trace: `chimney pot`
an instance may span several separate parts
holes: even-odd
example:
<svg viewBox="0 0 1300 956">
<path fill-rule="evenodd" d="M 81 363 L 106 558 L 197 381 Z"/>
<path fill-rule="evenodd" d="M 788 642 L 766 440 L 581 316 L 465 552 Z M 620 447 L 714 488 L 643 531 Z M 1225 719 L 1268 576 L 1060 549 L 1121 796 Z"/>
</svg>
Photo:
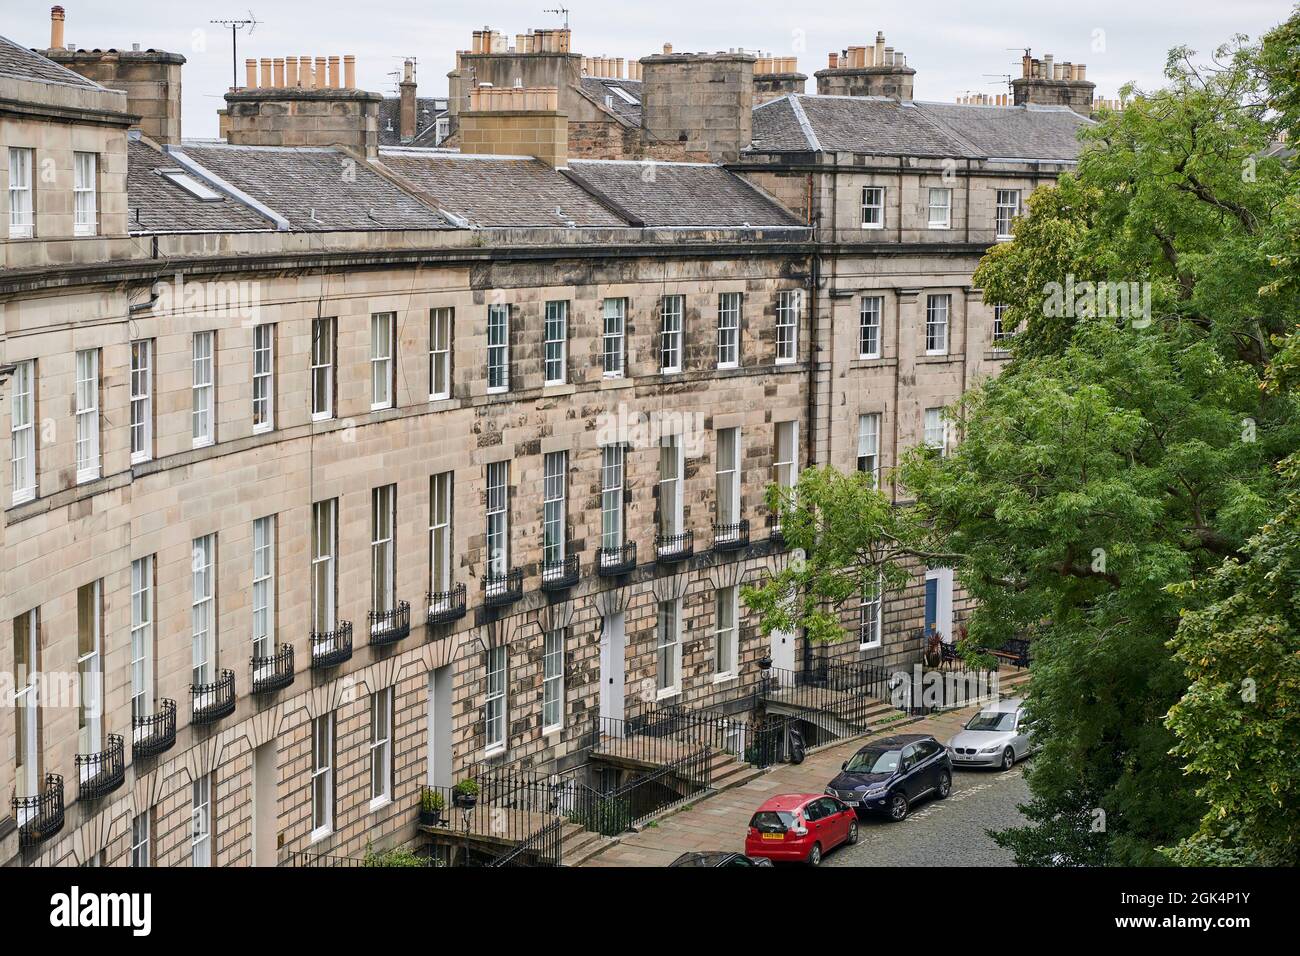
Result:
<svg viewBox="0 0 1300 956">
<path fill-rule="evenodd" d="M 272 64 L 270 58 L 262 58 L 260 61 L 260 86 L 264 88 L 268 88 L 272 86 Z"/>
<path fill-rule="evenodd" d="M 285 60 L 282 58 L 274 58 L 273 63 L 274 86 L 282 89 L 285 85 Z"/>
<path fill-rule="evenodd" d="M 251 89 L 258 87 L 257 76 L 257 61 L 251 57 L 246 60 L 246 87 Z"/>
<path fill-rule="evenodd" d="M 286 68 L 285 75 L 285 83 L 287 87 L 295 87 L 299 86 L 298 58 L 295 56 L 290 56 L 285 59 Z"/>
<path fill-rule="evenodd" d="M 51 32 L 50 49 L 60 49 L 64 47 L 65 10 L 60 6 L 55 5 L 51 9 L 50 15 L 51 21 Z"/>
<path fill-rule="evenodd" d="M 348 89 L 356 89 L 356 59 L 355 55 L 345 55 L 343 58 L 344 80 L 344 87 Z M 413 63 L 412 65 L 412 80 L 413 78 Z"/>
</svg>

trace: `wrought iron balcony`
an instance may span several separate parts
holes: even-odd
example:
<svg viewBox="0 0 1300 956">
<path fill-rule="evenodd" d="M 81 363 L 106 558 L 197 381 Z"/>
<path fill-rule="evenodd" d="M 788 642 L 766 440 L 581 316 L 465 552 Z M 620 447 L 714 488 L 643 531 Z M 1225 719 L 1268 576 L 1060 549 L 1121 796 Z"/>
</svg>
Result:
<svg viewBox="0 0 1300 956">
<path fill-rule="evenodd" d="M 485 605 L 489 607 L 498 607 L 510 604 L 522 598 L 522 587 L 523 577 L 521 569 L 512 569 L 503 574 L 490 572 L 486 572 L 483 578 L 484 600 Z"/>
<path fill-rule="evenodd" d="M 24 850 L 32 848 L 62 830 L 64 822 L 64 793 L 62 776 L 55 774 L 47 774 L 43 791 L 35 796 L 23 798 L 14 797 L 11 802 L 19 834 L 19 847 Z"/>
<path fill-rule="evenodd" d="M 370 644 L 376 646 L 392 644 L 408 636 L 410 632 L 410 604 L 405 601 L 398 601 L 394 608 L 384 611 L 372 611 L 368 613 Z"/>
<path fill-rule="evenodd" d="M 656 560 L 660 563 L 673 563 L 685 560 L 693 555 L 694 535 L 692 529 L 678 533 L 669 535 L 656 535 L 655 543 L 656 549 Z"/>
<path fill-rule="evenodd" d="M 714 549 L 718 551 L 732 551 L 741 549 L 749 545 L 749 523 L 747 519 L 743 519 L 738 522 L 714 525 Z"/>
<path fill-rule="evenodd" d="M 334 630 L 323 632 L 312 632 L 310 636 L 311 652 L 311 668 L 317 670 L 331 668 L 341 665 L 352 657 L 352 647 L 353 627 L 351 622 L 341 622 Z"/>
<path fill-rule="evenodd" d="M 251 689 L 254 694 L 268 693 L 292 685 L 294 678 L 294 652 L 292 644 L 282 644 L 273 655 L 250 657 L 251 677 Z"/>
<path fill-rule="evenodd" d="M 124 739 L 121 735 L 109 734 L 106 749 L 97 753 L 75 755 L 75 764 L 77 768 L 79 785 L 79 800 L 97 800 L 117 789 L 124 781 Z"/>
<path fill-rule="evenodd" d="M 222 670 L 217 681 L 208 684 L 192 685 L 190 689 L 192 706 L 191 724 L 205 724 L 214 722 L 232 713 L 235 709 L 235 676 L 233 670 Z"/>
<path fill-rule="evenodd" d="M 568 589 L 576 585 L 580 577 L 580 564 L 578 555 L 572 554 L 560 559 L 543 561 L 541 572 L 541 590 L 546 591 L 556 591 Z"/>
<path fill-rule="evenodd" d="M 433 625 L 454 621 L 464 616 L 466 612 L 466 588 L 462 582 L 445 591 L 430 592 L 426 593 L 427 613 L 426 624 Z"/>
<path fill-rule="evenodd" d="M 598 576 L 616 576 L 629 573 L 635 569 L 637 562 L 635 542 L 630 542 L 620 546 L 610 547 L 601 547 L 597 549 L 595 566 Z"/>
<path fill-rule="evenodd" d="M 169 699 L 160 699 L 159 710 L 151 715 L 134 716 L 132 720 L 132 750 L 133 760 L 156 756 L 170 749 L 175 742 L 176 724 L 176 702 Z"/>
</svg>

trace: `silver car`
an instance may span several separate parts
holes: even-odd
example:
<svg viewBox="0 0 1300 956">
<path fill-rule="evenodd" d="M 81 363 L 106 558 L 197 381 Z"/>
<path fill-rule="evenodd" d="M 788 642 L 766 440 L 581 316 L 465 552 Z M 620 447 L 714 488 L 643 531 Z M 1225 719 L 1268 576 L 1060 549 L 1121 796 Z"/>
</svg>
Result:
<svg viewBox="0 0 1300 956">
<path fill-rule="evenodd" d="M 963 730 L 952 737 L 946 745 L 954 767 L 983 767 L 995 766 L 1005 770 L 1009 769 L 1018 761 L 1038 748 L 1032 743 L 1023 708 L 1023 698 L 1012 698 L 992 704 L 972 717 Z"/>
</svg>

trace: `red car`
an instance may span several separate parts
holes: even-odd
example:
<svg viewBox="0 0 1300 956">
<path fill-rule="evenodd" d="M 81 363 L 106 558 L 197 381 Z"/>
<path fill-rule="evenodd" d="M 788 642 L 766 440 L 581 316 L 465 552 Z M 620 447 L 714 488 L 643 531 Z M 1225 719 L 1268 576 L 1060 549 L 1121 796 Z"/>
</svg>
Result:
<svg viewBox="0 0 1300 956">
<path fill-rule="evenodd" d="M 776 861 L 799 861 L 814 866 L 819 864 L 824 854 L 842 843 L 853 845 L 858 841 L 858 822 L 855 810 L 836 797 L 819 794 L 787 794 L 773 797 L 761 805 L 749 823 L 744 851 L 747 856 L 766 858 Z"/>
</svg>

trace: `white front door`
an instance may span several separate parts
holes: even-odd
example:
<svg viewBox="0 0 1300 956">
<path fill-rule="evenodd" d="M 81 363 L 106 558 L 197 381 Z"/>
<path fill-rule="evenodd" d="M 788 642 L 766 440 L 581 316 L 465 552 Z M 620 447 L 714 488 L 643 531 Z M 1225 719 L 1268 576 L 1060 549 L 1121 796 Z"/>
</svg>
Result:
<svg viewBox="0 0 1300 956">
<path fill-rule="evenodd" d="M 253 754 L 252 823 L 253 865 L 260 867 L 274 867 L 277 863 L 277 841 L 278 813 L 277 790 L 277 746 L 275 742 L 269 742 L 255 749 Z"/>
<path fill-rule="evenodd" d="M 600 717 L 621 721 L 624 717 L 625 669 L 625 646 L 624 615 L 618 612 L 603 619 L 600 644 L 601 656 Z"/>
<path fill-rule="evenodd" d="M 452 675 L 450 666 L 443 666 L 428 673 L 427 696 L 427 765 L 426 782 L 429 786 L 450 787 L 456 782 L 452 778 L 452 719 L 451 715 L 452 695 Z"/>
<path fill-rule="evenodd" d="M 776 672 L 773 676 L 788 684 L 793 678 L 793 672 L 795 668 L 795 656 L 796 632 L 788 631 L 773 630 L 770 636 L 770 655 Z"/>
</svg>

